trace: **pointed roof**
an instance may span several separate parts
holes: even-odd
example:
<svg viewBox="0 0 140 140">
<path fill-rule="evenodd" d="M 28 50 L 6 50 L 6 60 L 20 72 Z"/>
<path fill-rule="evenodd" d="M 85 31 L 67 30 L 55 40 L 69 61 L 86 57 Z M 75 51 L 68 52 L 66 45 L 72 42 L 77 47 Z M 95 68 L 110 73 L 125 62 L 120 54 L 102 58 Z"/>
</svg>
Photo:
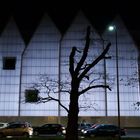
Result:
<svg viewBox="0 0 140 140">
<path fill-rule="evenodd" d="M 73 20 L 71 24 L 67 30 L 64 35 L 65 40 L 67 37 L 72 39 L 81 38 L 84 34 L 84 37 L 86 33 L 85 33 L 88 26 L 92 27 L 91 28 L 91 37 L 95 38 L 95 36 L 98 37 L 96 36 L 100 37 L 99 36 L 96 30 L 91 23 L 87 18 L 83 12 L 81 11 L 79 11 Z M 78 37 L 74 36 L 72 36 L 68 35 L 72 32 L 83 32 L 83 35 L 82 34 L 77 36 Z"/>
<path fill-rule="evenodd" d="M 43 15 L 42 19 L 39 24 L 30 41 L 31 42 L 38 40 L 41 41 L 47 41 L 48 39 L 48 35 L 50 40 L 50 38 L 53 39 L 55 42 L 55 40 L 59 40 L 61 35 L 59 31 L 56 26 L 52 20 L 48 15 L 49 14 L 44 14 L 44 17 Z"/>
<path fill-rule="evenodd" d="M 23 38 L 22 37 L 20 33 L 16 23 L 15 22 L 14 18 L 12 17 L 11 17 L 4 29 L 2 33 L 1 34 L 0 41 L 4 43 L 9 43 L 14 44 L 15 43 L 20 44 L 24 44 Z"/>
<path fill-rule="evenodd" d="M 122 35 L 128 36 L 127 37 L 127 39 L 133 43 L 138 47 L 137 44 L 139 42 L 135 42 L 135 36 L 130 32 L 132 31 L 128 29 L 125 23 L 121 17 L 120 15 L 117 15 L 113 22 L 111 23 L 115 25 L 116 25 L 117 31 L 117 33 L 120 37 L 121 39 Z"/>
<path fill-rule="evenodd" d="M 115 26 L 114 32 L 112 31 L 108 31 L 110 30 L 106 29 L 103 34 L 103 38 L 106 40 L 112 40 L 117 39 L 117 43 L 123 44 L 122 43 L 124 42 L 130 44 L 126 47 L 131 47 L 132 50 L 133 48 L 131 44 L 133 44 L 134 47 L 135 45 L 134 49 L 139 46 L 136 45 L 136 43 L 133 38 L 133 37 L 127 28 L 121 17 L 118 15 L 114 18 L 114 20 L 106 27 L 108 28 L 109 26 L 110 25 Z M 122 47 L 121 45 L 120 47 Z"/>
</svg>

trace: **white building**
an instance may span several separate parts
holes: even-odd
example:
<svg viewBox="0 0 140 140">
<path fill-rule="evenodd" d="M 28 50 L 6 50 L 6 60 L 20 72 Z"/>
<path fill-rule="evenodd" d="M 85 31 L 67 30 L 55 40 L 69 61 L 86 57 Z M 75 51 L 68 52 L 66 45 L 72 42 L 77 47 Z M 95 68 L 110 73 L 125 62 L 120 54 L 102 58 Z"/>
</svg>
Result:
<svg viewBox="0 0 140 140">
<path fill-rule="evenodd" d="M 29 89 L 31 84 L 36 82 L 40 74 L 45 74 L 59 81 L 69 79 L 68 59 L 70 54 L 71 49 L 74 45 L 81 50 L 85 44 L 85 38 L 87 26 L 91 26 L 91 38 L 89 58 L 94 58 L 100 54 L 106 44 L 108 39 L 112 44 L 108 54 L 111 58 L 100 62 L 94 69 L 95 77 L 93 78 L 98 78 L 100 73 L 104 74 L 103 78 L 97 82 L 103 83 L 107 82 L 111 87 L 111 91 L 100 88 L 91 90 L 90 93 L 80 97 L 79 103 L 80 107 L 79 117 L 85 117 L 92 120 L 92 118 L 97 118 L 97 121 L 104 120 L 103 118 L 112 117 L 112 121 L 117 118 L 118 113 L 117 102 L 116 61 L 116 38 L 117 39 L 118 55 L 119 86 L 120 100 L 120 114 L 122 119 L 130 118 L 134 120 L 133 124 L 136 125 L 136 118 L 140 116 L 140 111 L 135 108 L 134 103 L 140 100 L 139 85 L 138 58 L 138 47 L 133 40 L 120 17 L 115 18 L 111 24 L 116 26 L 117 38 L 115 36 L 115 32 L 110 32 L 106 30 L 101 36 L 82 12 L 79 12 L 74 19 L 65 34 L 62 36 L 49 16 L 45 15 L 40 23 L 28 45 L 25 44 L 13 19 L 11 19 L 0 36 L 0 55 L 1 53 L 0 62 L 0 115 L 2 120 L 9 120 L 9 115 L 13 119 L 27 119 L 34 123 L 38 123 L 29 118 L 54 118 L 50 121 L 55 121 L 55 118 L 64 118 L 68 115 L 65 110 L 59 106 L 57 102 L 51 101 L 50 102 L 37 104 L 25 103 L 25 91 Z M 67 107 L 69 103 L 69 95 L 60 93 L 55 95 L 55 97 L 60 99 Z M 131 126 L 123 121 L 123 125 Z M 83 106 L 91 106 L 87 108 L 83 108 Z M 86 83 L 81 85 L 85 87 Z"/>
</svg>

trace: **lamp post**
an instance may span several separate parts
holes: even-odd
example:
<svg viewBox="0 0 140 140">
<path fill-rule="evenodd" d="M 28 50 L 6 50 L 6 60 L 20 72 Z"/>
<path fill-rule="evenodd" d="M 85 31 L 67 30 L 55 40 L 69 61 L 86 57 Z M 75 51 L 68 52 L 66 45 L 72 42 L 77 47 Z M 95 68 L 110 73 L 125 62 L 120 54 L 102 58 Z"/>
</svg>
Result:
<svg viewBox="0 0 140 140">
<path fill-rule="evenodd" d="M 118 114 L 118 126 L 120 129 L 120 101 L 119 88 L 119 74 L 118 61 L 118 44 L 117 40 L 118 42 L 117 33 L 117 29 L 115 25 L 111 25 L 113 26 L 109 26 L 108 29 L 110 31 L 115 31 L 115 40 L 116 54 L 116 74 L 117 78 L 116 76 L 117 80 L 116 78 L 117 82 L 117 100 Z M 120 139 L 120 134 L 119 137 Z"/>
</svg>

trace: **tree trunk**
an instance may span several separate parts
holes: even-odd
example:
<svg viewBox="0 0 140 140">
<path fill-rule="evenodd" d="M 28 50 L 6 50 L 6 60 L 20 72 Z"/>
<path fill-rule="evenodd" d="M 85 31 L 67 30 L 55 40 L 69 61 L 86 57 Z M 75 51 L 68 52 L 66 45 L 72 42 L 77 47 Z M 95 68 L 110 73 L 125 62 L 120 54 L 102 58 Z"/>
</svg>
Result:
<svg viewBox="0 0 140 140">
<path fill-rule="evenodd" d="M 69 107 L 68 120 L 66 134 L 66 139 L 64 140 L 78 140 L 78 123 L 77 125 L 78 121 L 78 115 L 79 111 L 78 100 L 79 96 L 78 95 L 78 88 L 77 90 L 73 90 L 70 95 L 70 103 Z"/>
</svg>

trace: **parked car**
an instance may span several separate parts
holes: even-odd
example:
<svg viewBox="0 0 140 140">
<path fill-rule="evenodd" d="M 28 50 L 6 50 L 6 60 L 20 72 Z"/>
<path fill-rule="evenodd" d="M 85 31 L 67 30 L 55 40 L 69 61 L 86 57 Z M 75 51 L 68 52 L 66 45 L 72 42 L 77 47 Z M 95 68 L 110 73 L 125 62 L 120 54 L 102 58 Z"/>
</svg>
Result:
<svg viewBox="0 0 140 140">
<path fill-rule="evenodd" d="M 30 123 L 26 122 L 11 122 L 7 127 L 0 129 L 0 138 L 8 136 L 20 136 L 29 137 L 33 135 L 33 128 L 32 128 Z"/>
<path fill-rule="evenodd" d="M 87 129 L 91 127 L 92 127 L 93 124 L 89 123 L 79 123 L 78 126 L 78 134 L 81 134 L 81 131 L 85 130 L 83 129 Z"/>
<path fill-rule="evenodd" d="M 87 136 L 119 136 L 120 133 L 121 136 L 126 135 L 126 130 L 122 128 L 118 129 L 120 128 L 115 125 L 107 124 L 101 124 L 99 125 L 98 125 L 93 128 L 87 129 L 82 132 L 82 135 Z"/>
<path fill-rule="evenodd" d="M 66 130 L 64 126 L 60 124 L 45 124 L 39 127 L 34 127 L 34 135 L 42 135 L 43 134 L 44 135 L 49 134 L 62 135 L 66 134 Z"/>
<path fill-rule="evenodd" d="M 98 127 L 96 126 L 101 124 L 93 124 L 90 126 L 84 127 L 81 129 L 81 133 L 82 133 L 86 130 L 96 128 L 94 127 Z"/>
<path fill-rule="evenodd" d="M 3 128 L 7 127 L 8 125 L 8 123 L 2 122 L 0 122 L 0 129 Z"/>
</svg>

